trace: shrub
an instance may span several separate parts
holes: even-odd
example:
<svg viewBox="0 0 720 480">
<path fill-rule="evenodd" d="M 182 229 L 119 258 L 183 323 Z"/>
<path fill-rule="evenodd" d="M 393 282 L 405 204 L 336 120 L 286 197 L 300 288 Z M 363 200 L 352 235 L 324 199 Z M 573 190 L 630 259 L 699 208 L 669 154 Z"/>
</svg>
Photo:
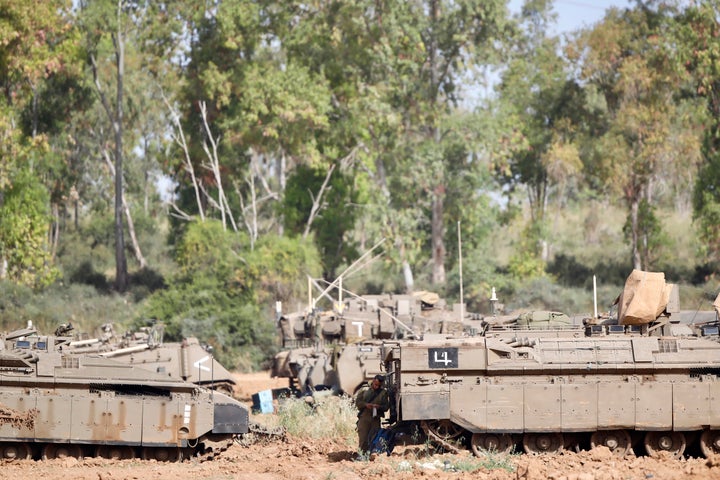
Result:
<svg viewBox="0 0 720 480">
<path fill-rule="evenodd" d="M 329 396 L 310 403 L 306 402 L 304 398 L 291 397 L 283 400 L 278 411 L 280 424 L 292 435 L 301 438 L 321 438 L 345 441 L 350 445 L 356 445 L 356 435 L 355 430 L 357 418 L 357 411 L 350 396 Z"/>
</svg>

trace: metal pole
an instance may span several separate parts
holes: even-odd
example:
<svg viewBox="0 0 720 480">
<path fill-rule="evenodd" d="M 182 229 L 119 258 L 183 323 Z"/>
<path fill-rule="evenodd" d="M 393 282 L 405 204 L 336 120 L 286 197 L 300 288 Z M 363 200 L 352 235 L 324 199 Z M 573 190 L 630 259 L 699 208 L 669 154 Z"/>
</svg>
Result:
<svg viewBox="0 0 720 480">
<path fill-rule="evenodd" d="M 459 266 L 459 272 L 460 294 L 460 321 L 462 322 L 464 318 L 464 302 L 463 281 L 462 258 L 462 252 L 461 229 L 461 223 L 459 220 L 457 223 L 458 246 Z"/>
<path fill-rule="evenodd" d="M 594 318 L 596 319 L 598 318 L 597 303 L 597 294 L 596 277 L 597 276 L 593 275 L 593 290 L 594 310 Z"/>
</svg>

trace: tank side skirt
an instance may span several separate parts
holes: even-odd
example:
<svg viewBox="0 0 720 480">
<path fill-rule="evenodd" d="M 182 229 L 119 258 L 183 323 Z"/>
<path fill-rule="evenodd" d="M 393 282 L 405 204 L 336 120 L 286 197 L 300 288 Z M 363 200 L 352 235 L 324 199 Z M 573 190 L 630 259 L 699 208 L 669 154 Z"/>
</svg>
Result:
<svg viewBox="0 0 720 480">
<path fill-rule="evenodd" d="M 520 376 L 478 376 L 473 372 L 454 371 L 450 372 L 435 372 L 450 388 L 437 399 L 438 386 L 429 391 L 416 386 L 413 391 L 406 390 L 401 397 L 403 419 L 418 420 L 431 418 L 451 420 L 472 433 L 566 432 L 590 432 L 598 430 L 677 431 L 697 431 L 709 428 L 717 429 L 720 422 L 720 406 L 713 408 L 720 396 L 720 382 L 697 378 L 677 380 L 683 376 L 677 372 L 667 375 L 593 375 L 590 379 L 544 376 L 542 382 L 524 383 Z M 410 372 L 403 372 L 403 379 L 414 378 Z M 419 374 L 417 378 L 428 378 Z"/>
</svg>

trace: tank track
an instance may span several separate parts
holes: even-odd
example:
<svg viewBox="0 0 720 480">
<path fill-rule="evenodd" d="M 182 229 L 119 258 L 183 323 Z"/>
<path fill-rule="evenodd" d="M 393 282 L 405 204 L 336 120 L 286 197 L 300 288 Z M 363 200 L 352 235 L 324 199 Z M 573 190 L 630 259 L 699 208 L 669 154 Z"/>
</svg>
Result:
<svg viewBox="0 0 720 480">
<path fill-rule="evenodd" d="M 227 450 L 234 442 L 234 438 L 227 438 L 229 439 L 218 440 L 216 441 L 207 439 L 203 441 L 203 450 L 193 455 L 192 459 L 198 462 L 202 462 L 214 460 L 217 457 L 223 452 Z"/>
<path fill-rule="evenodd" d="M 270 427 L 260 424 L 256 422 L 250 422 L 249 429 L 252 434 L 265 436 L 271 438 L 279 437 L 281 439 L 285 439 L 286 430 L 283 426 L 274 427 Z"/>
<path fill-rule="evenodd" d="M 463 450 L 455 444 L 449 440 L 440 436 L 434 432 L 430 425 L 426 420 L 421 421 L 421 426 L 426 436 L 431 442 L 445 450 L 452 453 L 457 454 Z"/>
<path fill-rule="evenodd" d="M 249 422 L 249 433 L 242 435 L 236 435 L 230 438 L 214 440 L 205 438 L 202 442 L 202 449 L 192 455 L 191 459 L 197 462 L 203 462 L 213 460 L 219 456 L 235 443 L 245 447 L 262 441 L 266 442 L 276 440 L 285 440 L 286 429 L 283 427 L 270 427 L 262 425 L 256 422 Z"/>
<path fill-rule="evenodd" d="M 285 440 L 286 430 L 283 426 L 275 427 L 270 427 L 254 422 L 249 422 L 249 433 L 235 437 L 235 442 L 242 446 L 246 447 L 259 442 L 268 442 L 278 440 L 282 441 Z"/>
</svg>

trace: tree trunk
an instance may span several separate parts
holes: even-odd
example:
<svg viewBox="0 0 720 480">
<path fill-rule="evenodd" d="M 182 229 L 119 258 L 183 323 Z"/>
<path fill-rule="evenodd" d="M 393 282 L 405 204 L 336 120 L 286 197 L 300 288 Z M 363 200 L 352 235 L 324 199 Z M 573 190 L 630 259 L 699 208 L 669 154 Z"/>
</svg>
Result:
<svg viewBox="0 0 720 480">
<path fill-rule="evenodd" d="M 444 201 L 445 189 L 443 185 L 437 186 L 432 199 L 432 218 L 431 223 L 433 274 L 433 284 L 437 286 L 443 286 L 446 280 L 446 275 L 444 263 L 446 254 L 446 250 L 444 244 Z"/>
<path fill-rule="evenodd" d="M 414 279 L 411 265 L 408 260 L 404 244 L 401 236 L 398 232 L 396 235 L 397 240 L 396 244 L 400 253 L 400 258 L 405 284 L 406 293 L 412 293 L 414 290 Z M 384 163 L 378 155 L 375 160 L 375 175 L 380 189 L 384 197 L 389 201 L 390 199 L 390 192 L 387 183 L 387 178 Z M 386 220 L 390 223 L 392 231 L 397 233 L 398 229 L 395 220 L 392 216 Z"/>
<path fill-rule="evenodd" d="M 59 239 L 60 225 L 60 216 L 58 204 L 53 202 L 51 205 L 51 212 L 52 218 L 51 227 L 49 232 L 50 236 L 50 256 L 54 261 L 56 257 Z"/>
<path fill-rule="evenodd" d="M 121 198 L 122 206 L 126 217 L 128 226 L 128 229 L 135 256 L 140 268 L 146 268 L 147 263 L 143 255 L 135 232 L 133 219 L 123 191 Z M 105 158 L 111 173 L 115 178 L 116 176 L 114 166 L 106 151 L 104 151 Z"/>
<path fill-rule="evenodd" d="M 118 1 L 118 26 L 115 39 L 115 47 L 117 76 L 116 97 L 116 112 L 114 121 L 115 145 L 115 240 L 116 274 L 115 287 L 118 292 L 126 291 L 128 284 L 127 262 L 125 254 L 123 223 L 123 141 L 123 108 L 124 54 L 124 40 L 121 25 L 122 3 Z"/>
<path fill-rule="evenodd" d="M 281 198 L 284 198 L 284 194 L 286 187 L 286 158 L 285 151 L 281 150 L 280 154 L 276 158 L 276 174 L 279 187 L 279 191 Z M 282 220 L 278 222 L 278 235 L 284 235 L 284 221 Z"/>
<path fill-rule="evenodd" d="M 639 247 L 639 229 L 638 220 L 639 202 L 637 198 L 632 198 L 630 208 L 631 232 L 631 242 L 632 252 L 633 268 L 640 270 L 642 270 L 642 262 Z"/>
<path fill-rule="evenodd" d="M 441 179 L 432 192 L 432 211 L 431 228 L 432 262 L 433 269 L 432 276 L 432 283 L 437 286 L 444 286 L 446 279 L 445 262 L 446 250 L 444 244 L 444 203 L 445 189 L 444 180 Z M 438 109 L 438 93 L 440 76 L 439 71 L 442 60 L 438 54 L 438 39 L 433 35 L 428 53 L 429 61 L 431 92 L 431 107 L 436 113 Z M 439 22 L 440 10 L 437 0 L 431 0 L 429 5 L 432 29 L 434 33 L 436 26 Z M 431 140 L 435 143 L 437 148 L 441 152 L 441 133 L 438 124 L 433 124 L 430 129 Z M 439 118 L 435 118 L 436 123 Z"/>
</svg>

